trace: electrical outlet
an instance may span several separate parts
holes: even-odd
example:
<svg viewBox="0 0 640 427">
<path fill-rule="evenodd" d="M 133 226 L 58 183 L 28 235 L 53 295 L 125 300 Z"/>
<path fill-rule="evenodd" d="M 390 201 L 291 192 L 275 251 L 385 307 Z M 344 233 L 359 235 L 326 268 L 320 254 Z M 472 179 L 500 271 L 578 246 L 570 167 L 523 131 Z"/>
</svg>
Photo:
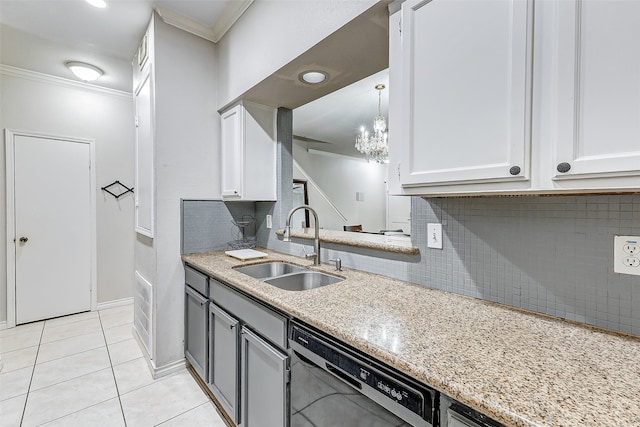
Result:
<svg viewBox="0 0 640 427">
<path fill-rule="evenodd" d="M 272 227 L 272 215 L 266 215 L 266 225 L 267 229 L 271 229 Z"/>
<path fill-rule="evenodd" d="M 436 223 L 427 223 L 427 242 L 429 248 L 439 249 L 443 249 L 442 236 L 442 224 Z"/>
<path fill-rule="evenodd" d="M 640 237 L 636 236 L 614 236 L 614 272 L 618 273 L 634 275 L 640 275 Z"/>
</svg>

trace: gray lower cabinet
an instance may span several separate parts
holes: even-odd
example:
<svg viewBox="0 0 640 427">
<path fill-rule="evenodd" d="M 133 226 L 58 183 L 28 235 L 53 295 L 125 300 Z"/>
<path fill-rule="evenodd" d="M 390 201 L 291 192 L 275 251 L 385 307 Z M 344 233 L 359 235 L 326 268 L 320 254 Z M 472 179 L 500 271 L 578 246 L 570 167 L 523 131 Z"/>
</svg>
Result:
<svg viewBox="0 0 640 427">
<path fill-rule="evenodd" d="M 239 363 L 239 343 L 240 321 L 227 313 L 211 301 L 209 305 L 209 379 L 208 384 L 210 389 L 235 423 L 239 424 L 239 377 L 238 373 Z"/>
<path fill-rule="evenodd" d="M 288 401 L 290 368 L 288 355 L 284 353 L 258 336 L 248 328 L 243 326 L 241 333 L 241 413 L 240 426 L 245 427 L 287 427 L 289 420 Z"/>
<path fill-rule="evenodd" d="M 207 368 L 208 350 L 208 299 L 189 286 L 185 286 L 186 297 L 185 302 L 185 355 L 192 366 L 201 378 L 206 382 L 208 374 Z"/>
</svg>

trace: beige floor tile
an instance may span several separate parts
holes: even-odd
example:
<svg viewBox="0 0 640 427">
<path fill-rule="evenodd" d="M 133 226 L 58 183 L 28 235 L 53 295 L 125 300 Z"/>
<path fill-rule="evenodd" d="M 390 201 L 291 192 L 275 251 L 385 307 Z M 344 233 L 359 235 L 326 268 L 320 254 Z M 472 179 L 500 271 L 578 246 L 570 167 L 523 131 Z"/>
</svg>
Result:
<svg viewBox="0 0 640 427">
<path fill-rule="evenodd" d="M 128 427 L 136 427 L 153 426 L 182 414 L 207 402 L 208 398 L 186 370 L 154 382 L 149 385 L 125 394 L 121 396 L 121 403 Z"/>
<path fill-rule="evenodd" d="M 38 353 L 38 346 L 33 346 L 1 354 L 1 357 L 3 366 L 2 373 L 33 366 L 35 362 L 37 351 Z"/>
<path fill-rule="evenodd" d="M 127 324 L 112 328 L 104 329 L 105 338 L 108 345 L 119 342 L 131 339 L 133 338 L 133 332 L 131 324 Z"/>
<path fill-rule="evenodd" d="M 98 317 L 98 311 L 90 311 L 76 314 L 59 317 L 51 319 L 47 319 L 45 322 L 45 329 L 58 326 L 66 325 L 74 323 L 85 320 L 96 318 Z"/>
<path fill-rule="evenodd" d="M 36 364 L 31 385 L 31 391 L 37 390 L 59 383 L 107 368 L 111 366 L 106 348 L 98 348 L 40 364 Z"/>
<path fill-rule="evenodd" d="M 117 393 L 111 367 L 103 370 L 57 384 L 38 390 L 30 392 L 27 401 L 22 427 L 36 426 L 79 411 L 118 396 Z"/>
<path fill-rule="evenodd" d="M 138 358 L 143 357 L 143 354 L 139 346 L 138 342 L 134 339 L 129 339 L 131 340 L 122 341 L 112 344 L 108 346 L 109 353 L 111 360 L 112 365 L 117 365 Z"/>
<path fill-rule="evenodd" d="M 117 365 L 113 366 L 118 390 L 121 395 L 140 388 L 153 383 L 154 381 L 146 361 L 143 357 Z"/>
<path fill-rule="evenodd" d="M 225 423 L 220 416 L 212 402 L 208 402 L 189 411 L 169 420 L 158 425 L 158 427 L 182 427 L 186 426 L 193 427 L 226 427 Z"/>
<path fill-rule="evenodd" d="M 38 345 L 40 341 L 42 333 L 41 331 L 32 331 L 23 333 L 10 335 L 0 338 L 0 353 L 8 352 Z"/>
<path fill-rule="evenodd" d="M 24 394 L 28 392 L 33 370 L 32 366 L 8 372 L 4 372 L 0 373 L 0 400 L 4 400 Z"/>
<path fill-rule="evenodd" d="M 95 405 L 47 423 L 41 426 L 46 427 L 124 427 L 125 425 L 123 416 L 118 398 L 114 398 Z"/>
<path fill-rule="evenodd" d="M 7 400 L 0 401 L 0 425 L 9 427 L 10 426 L 19 426 L 21 421 L 27 397 L 27 393 Z"/>
<path fill-rule="evenodd" d="M 101 325 L 98 317 L 87 319 L 61 325 L 53 326 L 47 326 L 45 323 L 45 328 L 42 337 L 42 343 L 47 343 L 99 331 L 101 330 Z"/>
<path fill-rule="evenodd" d="M 129 315 L 133 316 L 134 308 L 134 304 L 127 304 L 127 305 L 106 309 L 98 311 L 101 317 L 110 316 L 114 316 L 119 315 L 125 317 Z"/>
<path fill-rule="evenodd" d="M 103 331 L 97 331 L 91 333 L 68 338 L 48 343 L 41 344 L 39 348 L 37 359 L 38 364 L 90 350 L 106 346 Z"/>
<path fill-rule="evenodd" d="M 3 337 L 25 333 L 29 332 L 33 333 L 34 332 L 41 332 L 44 326 L 44 320 L 39 322 L 35 322 L 17 326 L 16 327 L 2 330 L 0 330 L 0 338 Z"/>
<path fill-rule="evenodd" d="M 106 315 L 100 315 L 100 317 L 103 329 L 107 329 L 112 328 L 117 326 L 126 325 L 126 324 L 131 325 L 133 324 L 133 312 L 129 313 Z"/>
</svg>

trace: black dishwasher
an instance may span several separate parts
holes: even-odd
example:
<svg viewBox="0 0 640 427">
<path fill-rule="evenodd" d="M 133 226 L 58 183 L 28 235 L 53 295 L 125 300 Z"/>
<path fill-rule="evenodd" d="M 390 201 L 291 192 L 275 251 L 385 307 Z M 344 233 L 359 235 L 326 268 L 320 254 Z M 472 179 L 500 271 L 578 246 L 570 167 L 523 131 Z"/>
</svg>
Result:
<svg viewBox="0 0 640 427">
<path fill-rule="evenodd" d="M 381 364 L 329 336 L 293 320 L 291 332 L 291 427 L 313 426 L 318 427 L 335 427 L 339 426 L 360 427 L 406 426 L 423 427 L 433 426 L 436 415 L 437 392 L 417 383 L 412 379 Z"/>
</svg>

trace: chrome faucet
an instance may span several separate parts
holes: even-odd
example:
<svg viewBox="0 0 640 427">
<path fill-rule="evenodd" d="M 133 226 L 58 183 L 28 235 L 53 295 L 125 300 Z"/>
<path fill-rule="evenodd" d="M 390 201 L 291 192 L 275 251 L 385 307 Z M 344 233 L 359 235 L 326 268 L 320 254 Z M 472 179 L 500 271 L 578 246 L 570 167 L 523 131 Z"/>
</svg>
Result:
<svg viewBox="0 0 640 427">
<path fill-rule="evenodd" d="M 319 266 L 321 263 L 320 249 L 319 230 L 319 223 L 317 214 L 314 209 L 307 205 L 299 205 L 301 206 L 294 207 L 288 214 L 284 231 L 283 241 L 287 242 L 291 242 L 290 233 L 290 228 L 291 219 L 293 215 L 296 211 L 301 209 L 305 209 L 312 213 L 314 218 L 315 229 L 314 246 L 314 253 L 307 254 L 305 253 L 306 258 L 314 257 L 314 265 Z"/>
</svg>

